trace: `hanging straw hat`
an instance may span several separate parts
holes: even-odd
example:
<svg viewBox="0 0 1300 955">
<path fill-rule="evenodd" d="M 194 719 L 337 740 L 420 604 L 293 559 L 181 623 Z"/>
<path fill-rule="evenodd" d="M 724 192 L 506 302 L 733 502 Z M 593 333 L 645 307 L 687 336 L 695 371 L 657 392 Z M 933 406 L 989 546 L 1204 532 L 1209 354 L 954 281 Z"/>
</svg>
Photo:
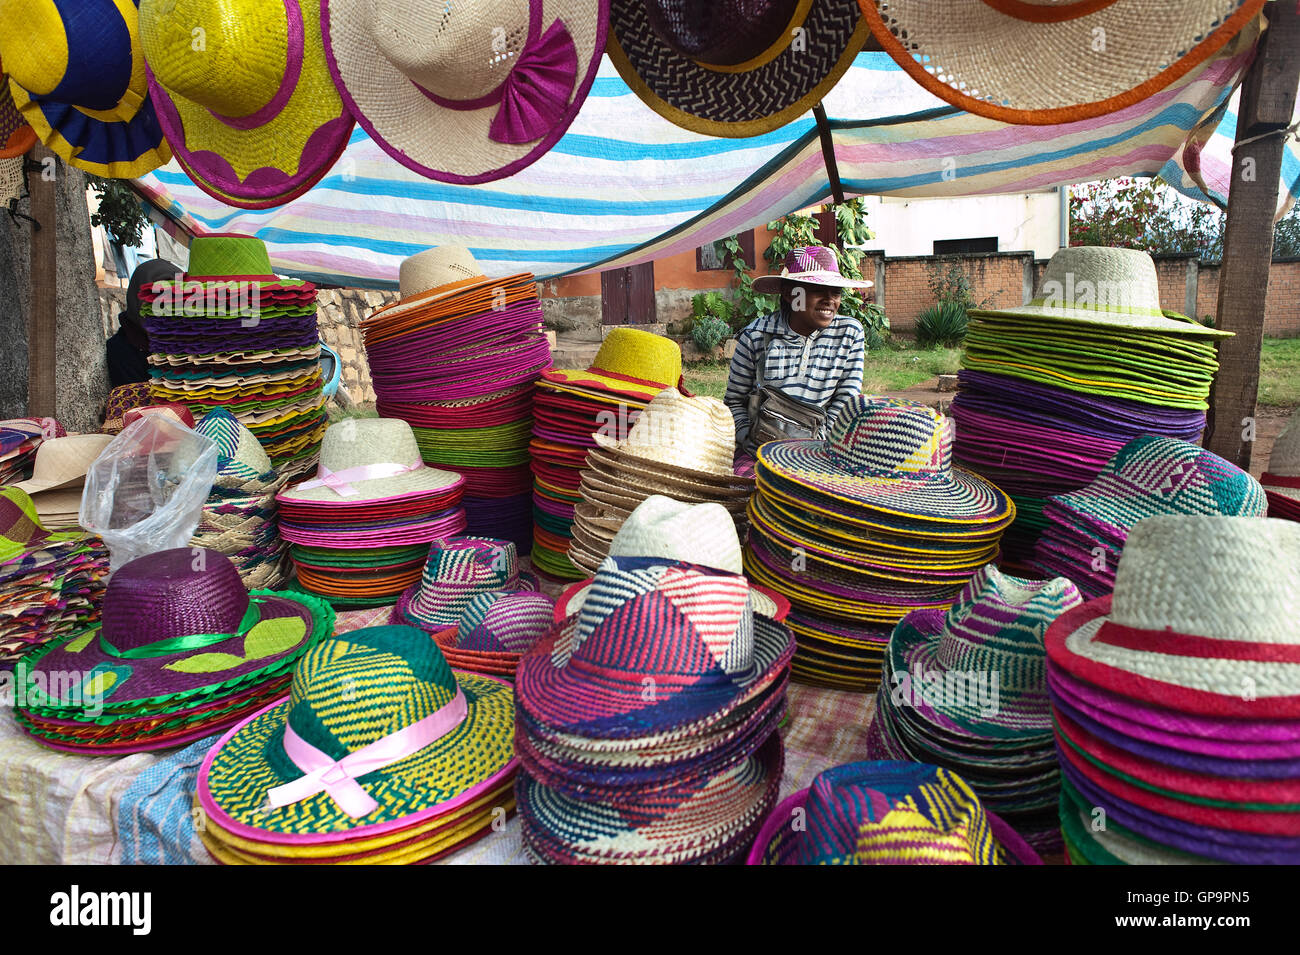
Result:
<svg viewBox="0 0 1300 955">
<path fill-rule="evenodd" d="M 39 137 L 57 156 L 75 167 L 109 178 L 136 178 L 168 162 L 172 155 L 149 95 L 144 62 L 138 43 L 138 13 L 135 3 L 124 0 L 9 0 L 0 19 L 0 57 L 9 76 L 9 87 L 17 107 Z"/>
<path fill-rule="evenodd" d="M 9 85 L 9 79 L 0 63 L 0 159 L 14 159 L 22 156 L 30 150 L 37 140 L 35 131 L 22 116 L 15 103 Z M 7 204 L 7 191 L 0 187 L 0 200 Z M 0 185 L 8 185 L 0 179 Z M 22 169 L 21 162 L 17 168 Z M 22 195 L 20 190 L 16 195 Z"/>
<path fill-rule="evenodd" d="M 608 0 L 480 0 L 432 7 L 417 0 L 334 0 L 326 6 L 325 41 L 330 68 L 347 105 L 373 139 L 397 161 L 426 177 L 463 185 L 506 178 L 535 161 L 554 145 L 573 121 L 596 76 L 608 31 Z"/>
<path fill-rule="evenodd" d="M 1296 611 L 1300 604 L 1300 529 L 1292 522 L 1265 518 L 1159 516 L 1142 520 L 1130 532 L 1117 573 L 1114 593 L 1067 612 L 1048 631 L 1046 641 L 1050 661 L 1077 679 L 1128 698 L 1176 710 L 1218 717 L 1293 719 L 1300 716 L 1300 635 L 1296 627 Z"/>
<path fill-rule="evenodd" d="M 707 4 L 675 0 L 611 0 L 609 54 L 625 81 L 648 106 L 678 126 L 712 136 L 745 137 L 763 134 L 795 120 L 818 104 L 850 67 L 869 32 L 853 0 L 824 0 L 814 3 L 791 0 L 723 0 Z"/>
<path fill-rule="evenodd" d="M 1263 0 L 1175 0 L 1155 5 L 1137 0 L 889 0 L 858 0 L 870 28 L 885 51 L 927 90 L 966 111 L 1006 123 L 1043 125 L 1074 122 L 1117 111 L 1153 95 L 1213 56 L 1265 7 Z"/>
<path fill-rule="evenodd" d="M 287 202 L 310 189 L 330 168 L 348 143 L 354 121 L 335 89 L 324 57 L 320 0 L 287 0 L 283 3 L 261 3 L 254 0 L 140 0 L 140 45 L 148 62 L 150 86 L 162 127 L 180 163 L 198 187 L 226 204 L 246 208 L 263 208 Z"/>
<path fill-rule="evenodd" d="M 874 286 L 874 282 L 867 280 L 851 280 L 841 275 L 837 258 L 833 250 L 819 246 L 794 248 L 787 254 L 781 275 L 763 275 L 754 280 L 753 287 L 756 292 L 775 293 L 780 291 L 784 280 L 812 285 L 854 289 L 866 289 Z"/>
</svg>

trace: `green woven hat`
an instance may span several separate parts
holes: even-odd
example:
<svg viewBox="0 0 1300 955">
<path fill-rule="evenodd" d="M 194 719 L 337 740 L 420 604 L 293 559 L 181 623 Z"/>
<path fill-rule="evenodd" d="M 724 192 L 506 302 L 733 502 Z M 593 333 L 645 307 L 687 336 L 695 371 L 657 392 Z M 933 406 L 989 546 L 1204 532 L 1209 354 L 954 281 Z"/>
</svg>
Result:
<svg viewBox="0 0 1300 955">
<path fill-rule="evenodd" d="M 231 276 L 272 276 L 273 272 L 265 242 L 252 236 L 229 234 L 214 234 L 195 238 L 191 246 L 187 273 L 188 277 Z"/>
<path fill-rule="evenodd" d="M 294 673 L 291 695 L 238 725 L 210 750 L 200 770 L 197 789 L 201 806 L 224 830 L 245 838 L 274 842 L 313 842 L 334 834 L 378 834 L 448 812 L 501 785 L 513 771 L 514 693 L 510 685 L 489 677 L 451 671 L 436 643 L 412 626 L 380 626 L 349 632 L 324 641 L 306 653 Z"/>
</svg>

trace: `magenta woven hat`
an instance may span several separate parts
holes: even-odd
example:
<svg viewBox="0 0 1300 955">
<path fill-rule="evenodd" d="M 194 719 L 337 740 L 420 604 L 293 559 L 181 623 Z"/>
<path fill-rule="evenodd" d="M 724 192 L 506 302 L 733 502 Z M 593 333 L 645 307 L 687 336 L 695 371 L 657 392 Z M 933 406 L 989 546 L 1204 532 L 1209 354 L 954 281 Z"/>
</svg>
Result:
<svg viewBox="0 0 1300 955">
<path fill-rule="evenodd" d="M 841 274 L 835 252 L 827 247 L 815 246 L 795 248 L 787 254 L 781 275 L 765 275 L 754 280 L 753 287 L 758 292 L 769 293 L 780 292 L 782 279 L 786 279 L 804 284 L 854 289 L 865 289 L 873 287 L 873 281 L 848 279 Z"/>
<path fill-rule="evenodd" d="M 492 592 L 476 594 L 468 603 L 458 625 L 455 643 L 456 649 L 480 653 L 524 654 L 551 630 L 555 602 L 544 594 L 530 592 L 510 593 Z"/>
<path fill-rule="evenodd" d="M 420 582 L 406 591 L 395 608 L 394 620 L 430 631 L 457 626 L 473 597 L 482 594 L 536 589 L 532 578 L 519 573 L 516 545 L 510 541 L 479 537 L 459 537 L 433 542 Z"/>
</svg>

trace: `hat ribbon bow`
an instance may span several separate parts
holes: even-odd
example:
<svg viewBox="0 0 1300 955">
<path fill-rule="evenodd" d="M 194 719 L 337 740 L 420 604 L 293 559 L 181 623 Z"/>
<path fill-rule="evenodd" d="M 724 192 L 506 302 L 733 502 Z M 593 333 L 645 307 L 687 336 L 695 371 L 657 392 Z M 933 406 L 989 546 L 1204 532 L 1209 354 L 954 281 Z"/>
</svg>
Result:
<svg viewBox="0 0 1300 955">
<path fill-rule="evenodd" d="M 516 64 L 502 85 L 500 106 L 489 127 L 489 137 L 495 141 L 516 145 L 532 142 L 542 138 L 559 123 L 567 107 L 578 73 L 577 53 L 575 44 L 563 21 L 557 19 L 540 39 L 525 45 Z"/>
<path fill-rule="evenodd" d="M 270 808 L 278 808 L 302 801 L 324 792 L 351 818 L 362 818 L 378 808 L 378 804 L 358 782 L 357 778 L 395 763 L 428 746 L 458 726 L 467 715 L 467 701 L 458 687 L 455 698 L 427 717 L 381 738 L 337 761 L 298 735 L 286 722 L 283 748 L 290 759 L 306 775 L 268 791 L 267 800 Z"/>
<path fill-rule="evenodd" d="M 334 472 L 323 464 L 318 465 L 318 473 L 317 478 L 304 482 L 296 487 L 298 491 L 310 490 L 321 487 L 327 487 L 344 497 L 356 496 L 359 492 L 351 483 L 393 477 L 423 468 L 423 462 L 419 461 L 411 464 L 380 463 L 358 466 Z"/>
</svg>

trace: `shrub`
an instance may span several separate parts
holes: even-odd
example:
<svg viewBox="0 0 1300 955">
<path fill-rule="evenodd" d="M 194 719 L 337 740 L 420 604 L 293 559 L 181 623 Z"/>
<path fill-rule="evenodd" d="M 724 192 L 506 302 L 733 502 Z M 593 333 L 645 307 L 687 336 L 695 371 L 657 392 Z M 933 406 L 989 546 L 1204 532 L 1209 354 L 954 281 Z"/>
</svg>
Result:
<svg viewBox="0 0 1300 955">
<path fill-rule="evenodd" d="M 948 301 L 939 303 L 928 308 L 918 317 L 916 325 L 916 336 L 918 344 L 923 347 L 941 346 L 950 348 L 960 346 L 964 339 L 967 331 L 967 316 L 966 307 L 956 302 Z"/>
<path fill-rule="evenodd" d="M 711 353 L 732 335 L 732 329 L 728 322 L 717 316 L 708 314 L 695 318 L 692 324 L 690 334 L 697 347 L 705 354 Z"/>
</svg>

